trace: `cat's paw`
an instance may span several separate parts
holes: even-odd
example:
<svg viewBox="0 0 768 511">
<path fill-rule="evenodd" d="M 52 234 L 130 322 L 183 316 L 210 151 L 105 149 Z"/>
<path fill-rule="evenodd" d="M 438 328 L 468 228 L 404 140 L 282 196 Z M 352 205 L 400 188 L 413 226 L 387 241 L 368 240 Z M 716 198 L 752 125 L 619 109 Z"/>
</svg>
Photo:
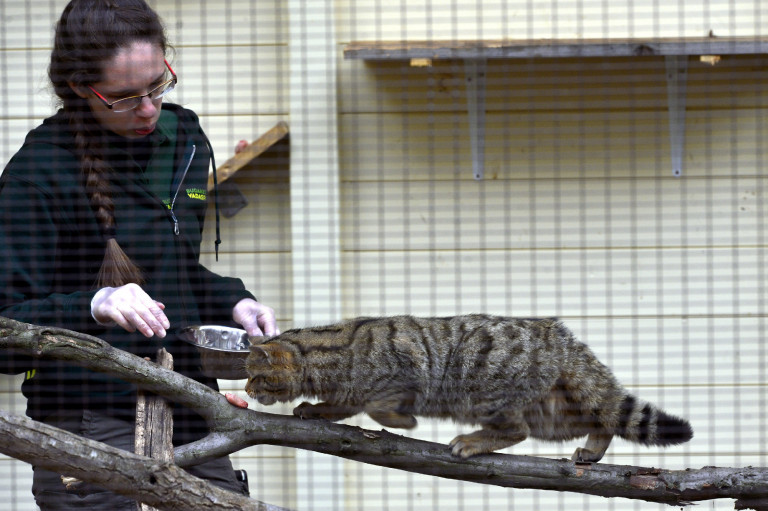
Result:
<svg viewBox="0 0 768 511">
<path fill-rule="evenodd" d="M 452 440 L 449 445 L 452 449 L 452 455 L 465 459 L 474 455 L 486 453 L 490 452 L 484 444 L 476 438 L 469 435 L 459 435 Z"/>
<path fill-rule="evenodd" d="M 577 448 L 572 455 L 571 460 L 578 463 L 596 463 L 602 459 L 602 455 L 585 448 Z"/>
<path fill-rule="evenodd" d="M 315 419 L 324 418 L 314 404 L 307 402 L 303 402 L 299 405 L 293 409 L 293 415 L 302 419 Z"/>
</svg>

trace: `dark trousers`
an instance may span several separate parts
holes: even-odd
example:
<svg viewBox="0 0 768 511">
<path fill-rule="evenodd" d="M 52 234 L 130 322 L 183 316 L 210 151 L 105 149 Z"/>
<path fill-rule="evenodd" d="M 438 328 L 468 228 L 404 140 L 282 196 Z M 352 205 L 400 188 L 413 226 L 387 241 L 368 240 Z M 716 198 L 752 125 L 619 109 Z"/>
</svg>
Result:
<svg viewBox="0 0 768 511">
<path fill-rule="evenodd" d="M 137 505 L 135 501 L 126 497 L 113 493 L 93 484 L 82 482 L 74 489 L 67 490 L 61 479 L 61 474 L 52 472 L 33 466 L 33 481 L 32 492 L 41 511 L 81 511 L 85 510 L 136 511 Z M 130 452 L 134 451 L 134 422 L 104 415 L 91 410 L 58 414 L 46 418 L 45 423 Z M 213 484 L 237 493 L 246 493 L 242 482 L 238 481 L 229 458 L 225 457 L 188 468 L 188 472 Z"/>
</svg>

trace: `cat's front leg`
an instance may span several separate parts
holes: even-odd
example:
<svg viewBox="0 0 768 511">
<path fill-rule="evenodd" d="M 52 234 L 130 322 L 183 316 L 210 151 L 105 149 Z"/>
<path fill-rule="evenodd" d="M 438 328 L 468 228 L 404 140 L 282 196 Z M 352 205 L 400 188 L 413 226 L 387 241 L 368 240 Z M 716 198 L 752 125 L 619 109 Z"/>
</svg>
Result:
<svg viewBox="0 0 768 511">
<path fill-rule="evenodd" d="M 514 415 L 510 417 L 499 417 L 488 423 L 483 424 L 483 429 L 464 435 L 459 435 L 452 440 L 449 445 L 452 449 L 452 454 L 466 459 L 474 455 L 488 453 L 520 443 L 530 435 L 530 428 L 523 419 Z"/>
<path fill-rule="evenodd" d="M 325 419 L 331 421 L 339 421 L 354 416 L 362 411 L 356 408 L 324 402 L 313 404 L 308 402 L 304 402 L 293 409 L 293 415 L 305 419 Z"/>
</svg>

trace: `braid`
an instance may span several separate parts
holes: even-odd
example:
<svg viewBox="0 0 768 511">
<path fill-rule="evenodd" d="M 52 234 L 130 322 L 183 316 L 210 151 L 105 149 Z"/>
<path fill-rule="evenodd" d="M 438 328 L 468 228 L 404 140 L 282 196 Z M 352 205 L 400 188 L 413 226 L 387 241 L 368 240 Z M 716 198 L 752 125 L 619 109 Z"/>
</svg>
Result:
<svg viewBox="0 0 768 511">
<path fill-rule="evenodd" d="M 140 284 L 144 282 L 143 272 L 124 252 L 115 238 L 116 224 L 114 213 L 114 205 L 107 175 L 112 170 L 98 154 L 103 154 L 104 147 L 101 141 L 101 134 L 92 132 L 89 128 L 96 122 L 82 122 L 82 116 L 70 113 L 70 123 L 75 134 L 76 149 L 80 159 L 83 179 L 91 205 L 106 242 L 105 254 L 95 282 L 96 288 L 117 287 L 130 283 Z"/>
<path fill-rule="evenodd" d="M 97 288 L 144 282 L 142 271 L 124 252 L 115 238 L 116 226 L 115 211 L 109 179 L 109 175 L 112 170 L 103 157 L 106 149 L 102 130 L 91 114 L 89 105 L 73 91 L 72 87 L 100 82 L 103 63 L 114 57 L 121 48 L 125 48 L 137 41 L 145 41 L 158 46 L 165 53 L 168 47 L 163 25 L 156 13 L 142 0 L 72 0 L 65 8 L 57 25 L 49 71 L 49 76 L 74 134 L 76 151 L 80 162 L 82 179 L 93 210 L 106 242 L 104 258 L 96 280 Z"/>
</svg>

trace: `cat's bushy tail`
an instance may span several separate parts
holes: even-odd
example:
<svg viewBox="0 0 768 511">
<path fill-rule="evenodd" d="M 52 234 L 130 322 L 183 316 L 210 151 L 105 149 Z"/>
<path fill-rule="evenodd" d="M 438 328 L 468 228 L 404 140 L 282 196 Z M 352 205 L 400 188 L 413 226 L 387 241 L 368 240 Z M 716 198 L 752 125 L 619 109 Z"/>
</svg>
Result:
<svg viewBox="0 0 768 511">
<path fill-rule="evenodd" d="M 670 415 L 651 404 L 640 400 L 627 393 L 620 405 L 615 434 L 627 440 L 646 445 L 664 446 L 682 444 L 692 439 L 693 431 L 690 425 L 686 420 Z"/>
</svg>

